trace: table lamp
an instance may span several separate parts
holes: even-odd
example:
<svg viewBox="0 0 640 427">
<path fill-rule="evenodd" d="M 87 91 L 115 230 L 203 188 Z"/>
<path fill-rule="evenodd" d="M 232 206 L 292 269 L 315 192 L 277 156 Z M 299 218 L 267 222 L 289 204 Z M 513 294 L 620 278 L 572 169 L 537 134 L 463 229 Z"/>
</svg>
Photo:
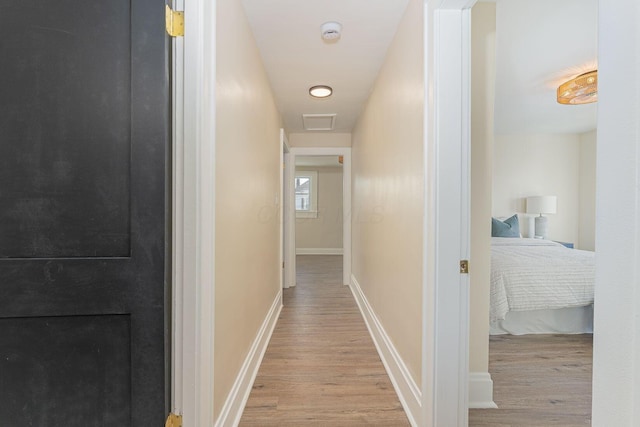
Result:
<svg viewBox="0 0 640 427">
<path fill-rule="evenodd" d="M 557 209 L 557 196 L 534 196 L 532 197 L 527 197 L 526 202 L 526 212 L 530 214 L 539 214 L 539 216 L 535 218 L 535 233 L 534 237 L 537 238 L 548 239 L 548 218 L 542 215 L 545 214 L 555 214 Z"/>
</svg>

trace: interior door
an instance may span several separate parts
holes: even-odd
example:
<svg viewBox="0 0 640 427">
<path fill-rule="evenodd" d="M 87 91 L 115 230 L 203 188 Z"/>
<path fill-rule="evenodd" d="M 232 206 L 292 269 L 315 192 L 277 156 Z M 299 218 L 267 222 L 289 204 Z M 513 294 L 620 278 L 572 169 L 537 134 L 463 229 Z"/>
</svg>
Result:
<svg viewBox="0 0 640 427">
<path fill-rule="evenodd" d="M 0 10 L 0 425 L 10 427 L 35 426 L 159 426 L 165 421 L 165 287 L 167 251 L 167 170 L 169 113 L 168 42 L 164 29 L 164 2 L 157 0 L 3 0 Z"/>
</svg>

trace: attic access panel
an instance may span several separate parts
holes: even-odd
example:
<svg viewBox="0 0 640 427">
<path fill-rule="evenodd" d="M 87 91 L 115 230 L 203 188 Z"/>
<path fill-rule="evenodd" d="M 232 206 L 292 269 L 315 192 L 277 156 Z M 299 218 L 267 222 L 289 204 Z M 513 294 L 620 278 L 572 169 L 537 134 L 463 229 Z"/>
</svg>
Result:
<svg viewBox="0 0 640 427">
<path fill-rule="evenodd" d="M 303 126 L 305 130 L 310 131 L 329 131 L 334 130 L 335 125 L 336 113 L 331 114 L 303 114 Z"/>
</svg>

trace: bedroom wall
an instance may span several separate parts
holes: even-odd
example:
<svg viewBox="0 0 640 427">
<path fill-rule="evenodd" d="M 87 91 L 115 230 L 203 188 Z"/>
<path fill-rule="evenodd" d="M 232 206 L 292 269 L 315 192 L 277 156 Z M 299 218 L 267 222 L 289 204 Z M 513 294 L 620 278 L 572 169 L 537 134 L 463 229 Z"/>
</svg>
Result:
<svg viewBox="0 0 640 427">
<path fill-rule="evenodd" d="M 289 142 L 292 147 L 351 147 L 351 140 L 352 136 L 351 133 L 333 133 L 335 132 L 327 133 L 308 132 L 306 133 L 289 133 Z"/>
<path fill-rule="evenodd" d="M 470 395 L 470 403 L 492 401 L 492 388 L 488 372 L 489 350 L 489 312 L 491 245 L 492 180 L 493 160 L 493 122 L 494 112 L 496 3 L 477 3 L 472 10 L 471 61 L 472 65 L 471 82 L 472 97 L 471 112 L 471 181 L 470 260 L 472 267 L 470 271 L 470 322 L 469 369 L 471 374 Z M 475 393 L 473 388 L 476 378 L 485 379 L 479 381 L 486 386 Z"/>
<path fill-rule="evenodd" d="M 352 158 L 353 176 L 352 225 L 353 259 L 352 272 L 415 383 L 421 387 L 421 360 L 422 236 L 424 207 L 423 132 L 424 97 L 423 72 L 423 3 L 419 0 L 410 0 L 372 91 L 353 132 Z"/>
<path fill-rule="evenodd" d="M 495 136 L 493 163 L 492 216 L 497 217 L 507 217 L 516 213 L 520 214 L 522 235 L 526 237 L 533 237 L 527 218 L 534 218 L 530 215 L 525 215 L 525 197 L 539 195 L 557 195 L 557 214 L 549 215 L 549 237 L 553 240 L 572 242 L 578 245 L 579 241 L 580 208 L 579 201 L 580 187 L 579 183 L 580 171 L 580 134 L 504 134 Z"/>
<path fill-rule="evenodd" d="M 263 321 L 280 292 L 279 273 L 279 227 L 275 197 L 279 192 L 280 151 L 279 136 L 281 121 L 260 56 L 239 0 L 217 0 L 217 13 L 216 160 L 216 191 L 215 292 L 214 415 L 217 419 Z M 228 159 L 242 159 L 242 168 Z M 274 215 L 263 215 L 272 211 Z"/>
<path fill-rule="evenodd" d="M 313 170 L 318 172 L 318 184 L 317 188 L 318 196 L 317 202 L 318 214 L 317 218 L 296 218 L 296 253 L 308 253 L 314 249 L 322 249 L 326 251 L 314 251 L 318 253 L 342 253 L 343 242 L 342 221 L 343 193 L 342 189 L 343 183 L 343 172 L 341 167 L 296 167 L 296 170 Z"/>
<path fill-rule="evenodd" d="M 580 249 L 591 250 L 595 250 L 596 195 L 596 148 L 597 132 L 594 130 L 580 135 L 580 161 L 579 194 L 580 198 L 579 205 L 579 245 Z"/>
</svg>

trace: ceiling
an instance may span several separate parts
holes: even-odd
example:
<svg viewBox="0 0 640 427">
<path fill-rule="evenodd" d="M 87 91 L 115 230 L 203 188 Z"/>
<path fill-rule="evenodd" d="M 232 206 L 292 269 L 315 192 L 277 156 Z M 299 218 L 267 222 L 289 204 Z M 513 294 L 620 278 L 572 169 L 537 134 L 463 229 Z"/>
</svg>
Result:
<svg viewBox="0 0 640 427">
<path fill-rule="evenodd" d="M 371 90 L 408 0 L 242 0 L 251 27 L 263 60 L 287 132 L 304 132 L 303 114 L 336 114 L 333 131 L 351 132 Z M 496 0 L 496 60 L 495 133 L 576 133 L 595 129 L 597 103 L 578 106 L 559 105 L 556 101 L 556 87 L 567 79 L 597 67 L 597 0 Z M 326 21 L 338 21 L 343 25 L 341 38 L 335 44 L 322 41 L 320 27 Z M 308 88 L 319 83 L 334 87 L 334 95 L 325 99 L 314 99 L 308 93 Z"/>
<path fill-rule="evenodd" d="M 496 0 L 496 82 L 495 105 L 495 133 L 501 134 L 518 133 L 577 133 L 596 129 L 597 103 L 581 105 L 561 105 L 556 102 L 556 90 L 561 83 L 580 74 L 597 68 L 597 0 Z"/>
<path fill-rule="evenodd" d="M 406 6 L 408 0 L 242 0 L 251 27 L 263 60 L 287 132 L 304 132 L 302 114 L 336 114 L 334 130 L 338 132 L 351 132 L 369 94 Z M 338 42 L 328 43 L 321 39 L 321 25 L 328 21 L 339 21 L 342 25 L 342 35 Z M 325 99 L 313 99 L 308 93 L 309 87 L 325 83 L 334 89 L 333 95 Z"/>
</svg>

